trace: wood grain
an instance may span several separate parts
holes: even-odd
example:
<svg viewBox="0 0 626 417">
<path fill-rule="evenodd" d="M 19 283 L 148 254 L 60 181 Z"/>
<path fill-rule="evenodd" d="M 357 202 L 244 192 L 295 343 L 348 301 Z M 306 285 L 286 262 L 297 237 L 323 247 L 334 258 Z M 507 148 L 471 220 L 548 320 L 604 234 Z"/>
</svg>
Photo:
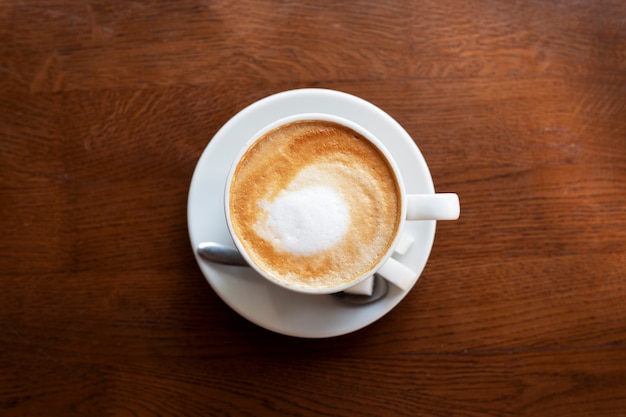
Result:
<svg viewBox="0 0 626 417">
<path fill-rule="evenodd" d="M 58 416 L 595 416 L 626 416 L 626 18 L 622 1 L 402 1 L 314 2 L 138 1 L 130 3 L 25 0 L 0 5 L 0 416 Z M 255 326 L 234 313 L 207 284 L 190 251 L 186 221 L 186 202 L 190 179 L 200 154 L 220 127 L 242 108 L 267 95 L 299 87 L 325 87 L 353 93 L 383 108 L 409 132 L 428 162 L 437 190 L 458 192 L 463 212 L 458 222 L 439 222 L 432 254 L 418 284 L 394 310 L 368 328 L 336 338 L 311 340 L 286 337 Z"/>
</svg>

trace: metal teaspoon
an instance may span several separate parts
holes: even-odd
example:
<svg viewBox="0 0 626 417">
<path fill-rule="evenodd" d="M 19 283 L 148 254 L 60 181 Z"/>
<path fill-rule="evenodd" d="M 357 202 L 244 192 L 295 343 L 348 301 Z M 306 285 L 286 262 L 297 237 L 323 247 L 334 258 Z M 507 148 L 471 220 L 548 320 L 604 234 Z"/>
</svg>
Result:
<svg viewBox="0 0 626 417">
<path fill-rule="evenodd" d="M 247 262 L 236 249 L 214 242 L 203 242 L 198 245 L 197 252 L 199 256 L 208 261 L 223 264 L 237 266 L 248 266 Z M 375 273 L 374 278 L 373 290 L 371 295 L 363 295 L 341 292 L 333 294 L 343 302 L 354 305 L 362 305 L 374 302 L 385 296 L 388 290 L 388 284 L 383 278 Z"/>
</svg>

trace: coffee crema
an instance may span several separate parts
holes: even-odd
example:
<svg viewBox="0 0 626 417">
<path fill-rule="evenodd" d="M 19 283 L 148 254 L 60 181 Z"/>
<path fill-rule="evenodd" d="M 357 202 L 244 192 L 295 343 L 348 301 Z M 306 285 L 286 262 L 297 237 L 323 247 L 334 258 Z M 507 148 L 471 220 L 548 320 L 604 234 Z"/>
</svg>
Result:
<svg viewBox="0 0 626 417">
<path fill-rule="evenodd" d="M 279 127 L 265 134 L 246 151 L 235 169 L 229 192 L 231 223 L 235 233 L 251 259 L 270 276 L 288 285 L 309 288 L 332 287 L 355 280 L 375 266 L 387 252 L 397 233 L 401 220 L 401 200 L 400 189 L 393 170 L 384 156 L 374 144 L 350 128 L 328 121 L 307 120 L 293 122 Z"/>
</svg>

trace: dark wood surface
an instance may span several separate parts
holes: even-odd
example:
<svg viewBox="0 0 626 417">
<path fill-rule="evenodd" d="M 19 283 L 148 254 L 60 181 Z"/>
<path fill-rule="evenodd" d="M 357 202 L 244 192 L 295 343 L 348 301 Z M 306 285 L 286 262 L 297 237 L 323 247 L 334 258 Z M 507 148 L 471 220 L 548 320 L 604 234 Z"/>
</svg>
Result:
<svg viewBox="0 0 626 417">
<path fill-rule="evenodd" d="M 275 2 L 181 1 L 95 2 L 26 0 L 0 3 L 0 416 L 608 416 L 626 416 L 626 4 L 621 0 L 437 1 Z M 379 321 L 355 333 L 329 339 L 307 340 L 279 335 L 253 325 L 232 311 L 209 287 L 191 254 L 186 223 L 186 201 L 191 175 L 201 153 L 217 130 L 242 107 L 273 93 L 299 87 L 326 87 L 355 94 L 383 108 L 404 126 L 426 156 L 438 191 L 457 191 L 463 204 L 460 221 L 439 224 L 432 254 L 419 283 L 400 305 Z"/>
</svg>

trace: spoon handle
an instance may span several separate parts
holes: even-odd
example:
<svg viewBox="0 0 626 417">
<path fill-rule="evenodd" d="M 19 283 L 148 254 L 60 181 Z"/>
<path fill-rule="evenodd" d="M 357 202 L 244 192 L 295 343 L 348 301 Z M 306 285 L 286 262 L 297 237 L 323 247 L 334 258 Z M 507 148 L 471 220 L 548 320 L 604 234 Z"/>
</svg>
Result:
<svg viewBox="0 0 626 417">
<path fill-rule="evenodd" d="M 197 252 L 199 256 L 209 261 L 219 263 L 238 266 L 249 266 L 238 250 L 213 242 L 203 242 L 198 245 Z"/>
</svg>

